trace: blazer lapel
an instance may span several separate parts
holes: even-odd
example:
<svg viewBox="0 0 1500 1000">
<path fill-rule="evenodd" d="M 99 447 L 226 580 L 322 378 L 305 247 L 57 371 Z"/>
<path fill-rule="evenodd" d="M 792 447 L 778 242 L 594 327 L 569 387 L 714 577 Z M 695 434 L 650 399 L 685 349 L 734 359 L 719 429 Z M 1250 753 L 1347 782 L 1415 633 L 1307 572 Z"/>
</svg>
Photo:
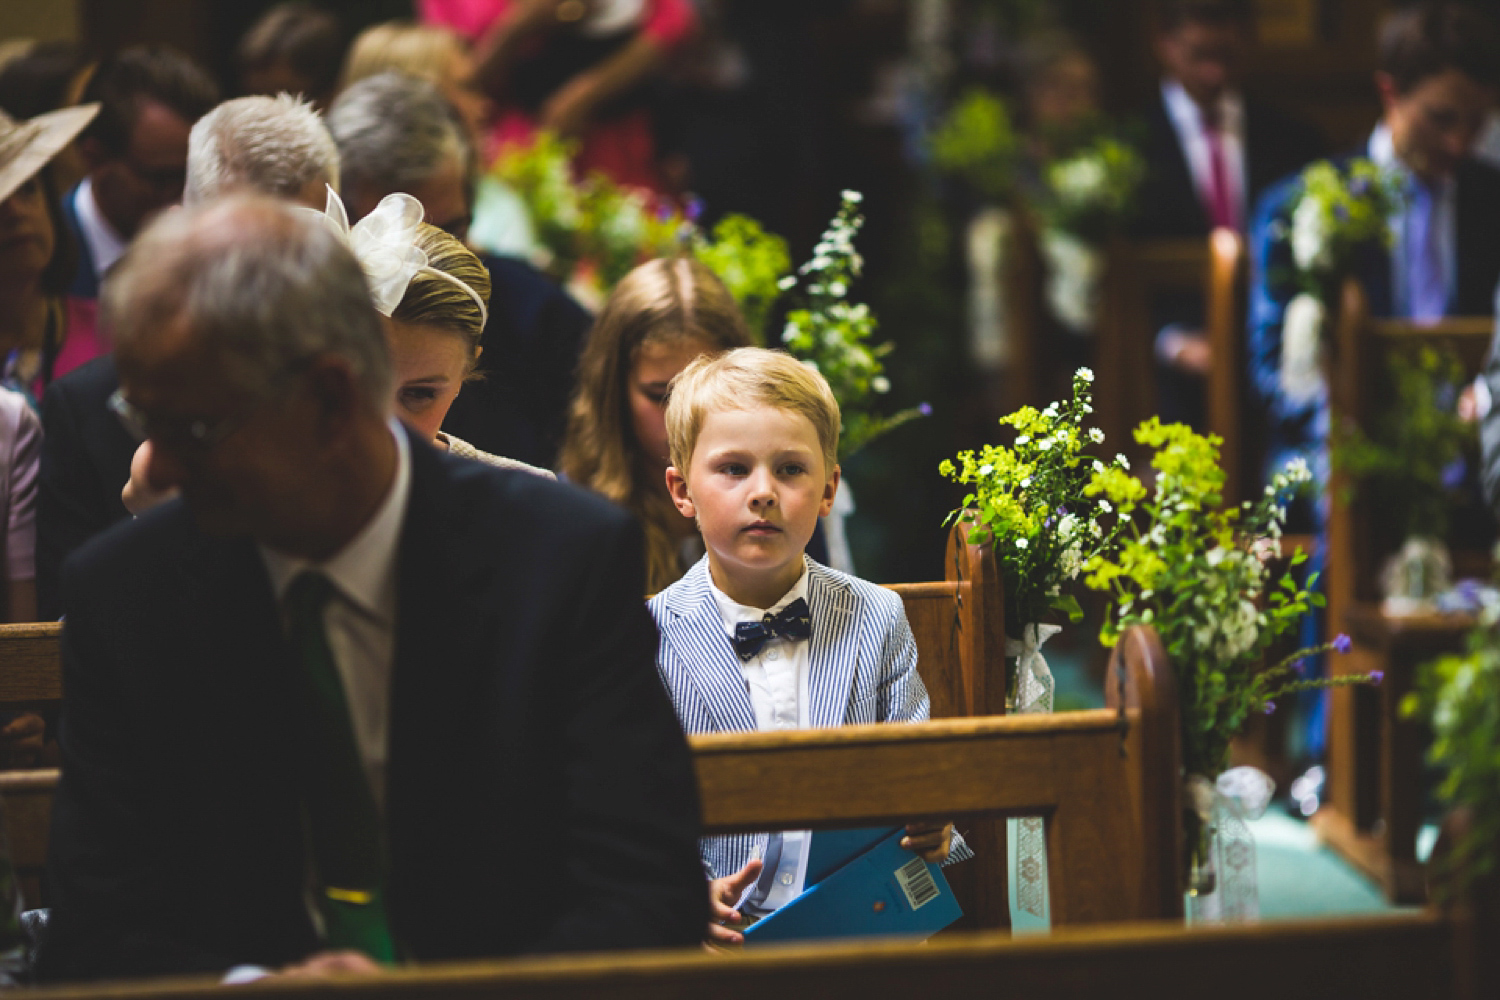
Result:
<svg viewBox="0 0 1500 1000">
<path fill-rule="evenodd" d="M 663 639 L 674 655 L 688 660 L 694 668 L 686 672 L 689 682 L 697 689 L 718 731 L 753 731 L 757 728 L 746 682 L 738 660 L 724 630 L 723 620 L 710 589 L 708 562 L 706 557 L 693 566 L 668 601 L 669 621 L 662 627 Z"/>
<path fill-rule="evenodd" d="M 829 727 L 842 725 L 846 717 L 855 678 L 859 669 L 858 598 L 848 584 L 817 563 L 809 561 L 808 600 L 812 621 L 812 634 L 809 651 L 809 720 L 813 727 Z"/>
</svg>

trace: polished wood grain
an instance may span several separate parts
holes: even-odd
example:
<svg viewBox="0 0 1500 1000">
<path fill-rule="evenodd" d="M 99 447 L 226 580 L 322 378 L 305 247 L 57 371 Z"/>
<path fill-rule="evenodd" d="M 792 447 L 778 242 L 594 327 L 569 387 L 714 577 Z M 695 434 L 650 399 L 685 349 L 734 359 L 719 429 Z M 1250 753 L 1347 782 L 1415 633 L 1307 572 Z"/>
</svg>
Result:
<svg viewBox="0 0 1500 1000">
<path fill-rule="evenodd" d="M 0 625 L 0 707 L 54 703 L 62 699 L 62 690 L 59 649 L 62 626 L 60 622 Z"/>
</svg>

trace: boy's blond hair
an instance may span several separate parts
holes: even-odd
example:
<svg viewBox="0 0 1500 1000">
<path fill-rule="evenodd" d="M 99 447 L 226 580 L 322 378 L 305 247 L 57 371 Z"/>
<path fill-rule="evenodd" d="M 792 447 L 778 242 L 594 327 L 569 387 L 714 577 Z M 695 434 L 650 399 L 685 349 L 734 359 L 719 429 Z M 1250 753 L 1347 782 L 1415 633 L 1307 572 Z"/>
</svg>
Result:
<svg viewBox="0 0 1500 1000">
<path fill-rule="evenodd" d="M 839 406 L 824 376 L 785 352 L 754 347 L 744 347 L 713 355 L 700 355 L 672 380 L 665 417 L 670 457 L 673 466 L 685 477 L 705 416 L 711 412 L 767 406 L 800 414 L 810 421 L 816 431 L 825 462 L 825 474 L 831 474 L 837 463 L 837 452 L 841 418 Z"/>
</svg>

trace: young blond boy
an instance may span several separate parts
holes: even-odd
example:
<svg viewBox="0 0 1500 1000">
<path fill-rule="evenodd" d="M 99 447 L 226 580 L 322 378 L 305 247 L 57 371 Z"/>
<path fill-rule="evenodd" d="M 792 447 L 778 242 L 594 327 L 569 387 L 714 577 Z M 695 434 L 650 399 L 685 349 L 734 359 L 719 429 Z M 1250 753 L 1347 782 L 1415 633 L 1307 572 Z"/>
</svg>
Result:
<svg viewBox="0 0 1500 1000">
<path fill-rule="evenodd" d="M 665 480 L 678 511 L 697 520 L 707 553 L 684 577 L 648 602 L 661 634 L 657 665 L 686 733 L 783 729 L 926 720 L 931 706 L 916 668 L 917 650 L 899 598 L 892 592 L 819 564 L 803 552 L 818 522 L 832 507 L 841 474 L 836 459 L 841 414 L 823 376 L 781 351 L 742 348 L 694 360 L 673 382 L 665 420 L 671 461 Z M 730 927 L 771 912 L 803 891 L 808 833 L 706 837 L 701 846 L 713 909 L 707 940 L 716 944 L 739 944 L 742 935 Z M 952 825 L 909 825 L 904 844 L 933 862 L 948 858 Z M 954 842 L 953 860 L 971 855 L 960 838 Z"/>
</svg>

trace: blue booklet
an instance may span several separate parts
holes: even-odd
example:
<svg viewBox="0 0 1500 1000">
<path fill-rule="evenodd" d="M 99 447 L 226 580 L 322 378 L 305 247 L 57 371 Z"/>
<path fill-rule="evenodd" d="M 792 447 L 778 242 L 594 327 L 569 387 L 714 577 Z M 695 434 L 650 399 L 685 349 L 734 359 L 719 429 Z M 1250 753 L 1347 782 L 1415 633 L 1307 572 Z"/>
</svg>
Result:
<svg viewBox="0 0 1500 1000">
<path fill-rule="evenodd" d="M 871 936 L 911 936 L 925 939 L 958 919 L 963 914 L 938 864 L 931 864 L 899 845 L 905 833 L 899 827 L 819 880 L 792 901 L 744 930 L 746 947 L 773 942 Z M 840 831 L 853 836 L 838 844 L 839 838 L 829 842 L 824 859 L 833 857 L 863 836 L 881 831 Z M 813 883 L 814 862 L 823 863 L 815 844 L 825 834 L 816 834 L 810 849 L 807 882 Z"/>
</svg>

